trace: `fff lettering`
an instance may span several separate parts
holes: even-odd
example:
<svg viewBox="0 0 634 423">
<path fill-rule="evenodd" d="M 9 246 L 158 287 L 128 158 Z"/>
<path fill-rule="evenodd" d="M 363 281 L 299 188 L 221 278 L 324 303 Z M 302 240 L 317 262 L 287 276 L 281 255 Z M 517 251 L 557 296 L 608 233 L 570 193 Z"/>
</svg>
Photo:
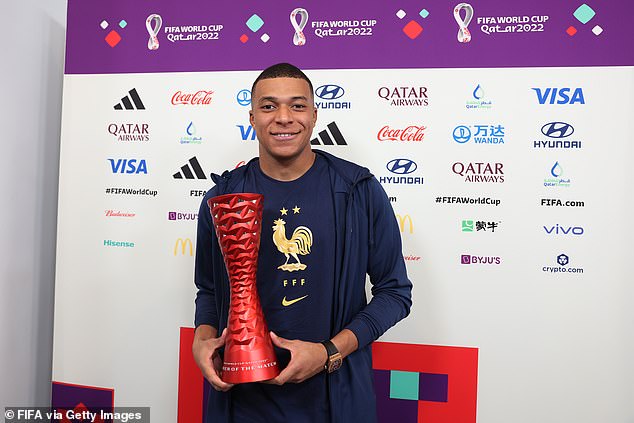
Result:
<svg viewBox="0 0 634 423">
<path fill-rule="evenodd" d="M 140 173 L 147 174 L 147 165 L 144 159 L 140 160 L 134 159 L 107 159 L 110 163 L 113 173 L 130 174 L 138 174 Z"/>
<path fill-rule="evenodd" d="M 532 88 L 536 93 L 539 104 L 573 104 L 577 103 L 581 104 L 585 104 L 585 101 L 582 88 L 574 88 L 574 92 L 572 88 Z"/>
</svg>

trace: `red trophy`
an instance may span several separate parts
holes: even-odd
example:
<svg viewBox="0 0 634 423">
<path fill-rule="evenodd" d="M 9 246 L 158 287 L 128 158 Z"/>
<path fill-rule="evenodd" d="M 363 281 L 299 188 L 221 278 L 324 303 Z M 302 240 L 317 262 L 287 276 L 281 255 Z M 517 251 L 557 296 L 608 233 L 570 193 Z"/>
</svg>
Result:
<svg viewBox="0 0 634 423">
<path fill-rule="evenodd" d="M 230 302 L 222 377 L 226 383 L 244 383 L 266 380 L 276 377 L 279 373 L 277 361 L 257 292 L 256 277 L 263 207 L 263 195 L 248 193 L 237 193 L 218 196 L 209 199 L 208 203 L 230 281 Z"/>
</svg>

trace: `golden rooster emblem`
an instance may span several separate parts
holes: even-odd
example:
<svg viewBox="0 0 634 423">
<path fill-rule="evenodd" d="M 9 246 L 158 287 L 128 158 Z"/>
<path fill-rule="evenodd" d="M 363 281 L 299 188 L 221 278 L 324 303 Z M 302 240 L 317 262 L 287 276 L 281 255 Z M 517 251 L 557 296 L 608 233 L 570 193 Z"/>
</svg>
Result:
<svg viewBox="0 0 634 423">
<path fill-rule="evenodd" d="M 313 238 L 311 230 L 304 226 L 300 226 L 295 229 L 290 239 L 286 239 L 286 230 L 285 226 L 286 222 L 282 219 L 278 219 L 274 221 L 273 231 L 273 241 L 279 251 L 284 254 L 286 258 L 286 262 L 278 267 L 279 269 L 291 272 L 301 270 L 305 270 L 307 266 L 300 262 L 298 255 L 308 255 L 313 242 Z M 291 256 L 295 259 L 296 263 L 288 263 Z"/>
</svg>

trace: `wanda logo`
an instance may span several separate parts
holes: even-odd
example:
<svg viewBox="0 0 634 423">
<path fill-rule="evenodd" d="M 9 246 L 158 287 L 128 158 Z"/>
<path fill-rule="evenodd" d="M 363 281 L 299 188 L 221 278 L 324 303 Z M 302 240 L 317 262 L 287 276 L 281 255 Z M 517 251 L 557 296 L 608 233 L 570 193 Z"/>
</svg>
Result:
<svg viewBox="0 0 634 423">
<path fill-rule="evenodd" d="M 378 141 L 423 141 L 424 135 L 424 131 L 428 128 L 425 126 L 416 126 L 414 125 L 403 128 L 398 128 L 394 129 L 386 125 L 379 130 L 377 137 Z"/>
<path fill-rule="evenodd" d="M 207 105 L 211 104 L 212 99 L 213 91 L 200 90 L 194 93 L 185 93 L 178 91 L 172 96 L 171 103 L 174 105 Z"/>
</svg>

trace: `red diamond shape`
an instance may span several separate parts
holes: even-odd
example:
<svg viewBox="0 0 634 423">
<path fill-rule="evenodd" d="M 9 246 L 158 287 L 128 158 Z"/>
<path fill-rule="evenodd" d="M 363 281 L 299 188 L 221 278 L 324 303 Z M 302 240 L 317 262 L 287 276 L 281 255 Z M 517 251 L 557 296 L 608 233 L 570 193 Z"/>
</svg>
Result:
<svg viewBox="0 0 634 423">
<path fill-rule="evenodd" d="M 570 36 L 574 36 L 577 32 L 576 28 L 572 26 L 571 26 L 567 28 L 566 33 Z"/>
<path fill-rule="evenodd" d="M 246 43 L 248 41 L 249 37 L 245 34 L 244 34 L 239 38 L 242 43 Z"/>
<path fill-rule="evenodd" d="M 412 20 L 410 22 L 403 27 L 403 31 L 410 39 L 414 39 L 418 37 L 423 30 L 423 28 L 416 22 Z"/>
<path fill-rule="evenodd" d="M 121 40 L 121 36 L 114 30 L 110 31 L 105 38 L 105 40 L 113 49 Z"/>
</svg>

